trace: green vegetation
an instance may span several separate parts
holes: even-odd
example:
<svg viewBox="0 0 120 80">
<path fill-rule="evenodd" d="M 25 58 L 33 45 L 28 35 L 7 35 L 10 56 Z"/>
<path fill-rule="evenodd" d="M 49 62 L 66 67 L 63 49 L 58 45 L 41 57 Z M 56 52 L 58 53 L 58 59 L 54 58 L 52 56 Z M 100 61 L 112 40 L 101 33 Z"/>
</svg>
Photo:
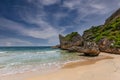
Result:
<svg viewBox="0 0 120 80">
<path fill-rule="evenodd" d="M 92 33 L 90 37 L 88 38 L 91 39 L 96 42 L 97 42 L 101 39 L 103 38 L 107 38 L 107 39 L 115 41 L 114 46 L 115 47 L 120 47 L 120 17 L 119 17 L 115 19 L 108 24 L 102 25 L 104 26 L 99 26 L 93 27 L 88 30 L 84 31 L 87 32 Z"/>
<path fill-rule="evenodd" d="M 70 41 L 72 41 L 72 38 L 77 35 L 78 35 L 78 32 L 73 32 L 65 36 L 65 40 Z"/>
</svg>

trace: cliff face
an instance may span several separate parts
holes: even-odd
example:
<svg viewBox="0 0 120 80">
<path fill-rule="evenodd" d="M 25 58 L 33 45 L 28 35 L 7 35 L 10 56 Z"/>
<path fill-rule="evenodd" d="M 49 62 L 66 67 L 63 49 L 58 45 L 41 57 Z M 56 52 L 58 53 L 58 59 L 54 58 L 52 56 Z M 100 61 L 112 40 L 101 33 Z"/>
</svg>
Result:
<svg viewBox="0 0 120 80">
<path fill-rule="evenodd" d="M 83 53 L 88 56 L 97 56 L 100 52 L 98 47 L 99 46 L 95 44 L 97 43 L 92 42 L 88 42 L 84 41 L 84 40 L 81 36 L 81 35 L 76 32 L 72 32 L 72 33 L 65 36 L 65 37 L 61 35 L 59 35 L 60 44 L 60 48 L 63 49 L 67 50 L 71 52 L 78 52 Z"/>
<path fill-rule="evenodd" d="M 120 17 L 120 8 L 115 12 L 107 19 L 106 18 L 105 24 L 108 24 L 117 18 Z"/>
<path fill-rule="evenodd" d="M 72 33 L 65 36 L 65 37 L 61 35 L 59 35 L 60 45 L 61 49 L 67 49 L 73 46 L 81 46 L 83 42 L 83 40 L 81 36 L 82 35 L 80 35 L 76 32 L 72 32 Z"/>
<path fill-rule="evenodd" d="M 83 36 L 84 40 L 88 41 L 92 41 L 97 43 L 99 46 L 100 50 L 105 52 L 116 53 L 120 54 L 119 47 L 120 49 L 120 9 L 119 9 L 109 17 L 106 21 L 104 25 L 91 27 L 91 28 L 85 31 L 84 32 Z"/>
<path fill-rule="evenodd" d="M 83 53 L 86 55 L 92 56 L 96 56 L 99 55 L 100 51 L 105 52 L 113 53 L 118 54 L 120 54 L 120 9 L 119 9 L 109 17 L 106 21 L 104 25 L 97 26 L 93 26 L 89 29 L 85 31 L 84 32 L 82 36 L 82 37 L 76 32 L 72 32 L 72 33 L 65 36 L 65 37 L 61 35 L 59 35 L 60 43 L 60 47 L 61 49 L 65 49 L 71 51 L 75 51 Z"/>
<path fill-rule="evenodd" d="M 100 28 L 104 25 L 99 25 L 101 26 L 93 26 L 89 29 L 85 31 L 84 32 L 82 36 L 85 41 L 95 42 L 96 38 L 96 35 L 99 35 L 100 31 L 99 33 Z"/>
</svg>

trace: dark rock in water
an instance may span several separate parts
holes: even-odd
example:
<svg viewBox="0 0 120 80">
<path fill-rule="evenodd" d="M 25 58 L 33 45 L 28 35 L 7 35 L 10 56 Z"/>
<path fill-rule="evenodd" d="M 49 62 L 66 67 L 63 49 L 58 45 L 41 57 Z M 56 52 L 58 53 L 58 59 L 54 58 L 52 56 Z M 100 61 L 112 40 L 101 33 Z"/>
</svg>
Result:
<svg viewBox="0 0 120 80">
<path fill-rule="evenodd" d="M 67 49 L 73 46 L 79 46 L 83 45 L 83 40 L 81 36 L 79 36 L 81 35 L 76 32 L 72 32 L 72 33 L 65 36 L 65 37 L 61 35 L 59 35 L 60 45 L 61 49 Z"/>
<path fill-rule="evenodd" d="M 113 46 L 115 42 L 115 41 L 107 39 L 108 38 L 104 38 L 100 40 L 98 44 L 99 46 L 100 51 L 109 53 L 120 54 L 120 48 L 114 47 Z"/>
<path fill-rule="evenodd" d="M 60 48 L 60 45 L 55 45 L 57 46 L 52 46 L 52 48 Z"/>
</svg>

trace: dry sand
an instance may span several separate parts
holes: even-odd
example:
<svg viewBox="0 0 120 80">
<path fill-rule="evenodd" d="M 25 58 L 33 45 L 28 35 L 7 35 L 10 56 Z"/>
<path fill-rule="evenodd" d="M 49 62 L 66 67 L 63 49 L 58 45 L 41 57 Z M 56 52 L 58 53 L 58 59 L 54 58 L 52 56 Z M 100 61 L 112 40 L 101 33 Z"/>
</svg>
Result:
<svg viewBox="0 0 120 80">
<path fill-rule="evenodd" d="M 48 73 L 46 74 L 32 73 L 32 72 L 21 74 L 14 75 L 12 76 L 0 77 L 0 80 L 120 80 L 120 55 L 116 55 L 112 54 L 101 53 L 100 55 L 103 55 L 107 57 L 102 58 L 90 59 L 89 61 L 81 62 L 72 62 L 67 64 L 61 69 L 57 71 Z"/>
</svg>

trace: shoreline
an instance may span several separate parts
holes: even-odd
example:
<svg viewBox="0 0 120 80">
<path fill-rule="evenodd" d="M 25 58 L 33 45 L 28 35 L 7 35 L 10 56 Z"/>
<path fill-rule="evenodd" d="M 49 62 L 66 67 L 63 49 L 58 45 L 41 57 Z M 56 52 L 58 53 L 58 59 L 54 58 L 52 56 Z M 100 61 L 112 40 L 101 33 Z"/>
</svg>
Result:
<svg viewBox="0 0 120 80">
<path fill-rule="evenodd" d="M 114 57 L 109 56 L 105 56 L 105 57 L 93 59 L 89 59 L 85 61 L 80 61 L 74 62 L 70 62 L 66 64 L 62 67 L 62 69 L 75 68 L 81 66 L 85 66 L 94 64 L 99 61 L 109 59 L 114 59 Z"/>
<path fill-rule="evenodd" d="M 10 76 L 12 75 L 8 76 L 0 77 L 0 80 L 42 80 L 40 79 L 45 80 L 49 80 L 47 79 L 52 80 L 60 80 L 58 79 L 62 80 L 60 79 L 64 80 L 62 79 L 69 80 L 67 79 L 72 80 L 79 80 L 77 79 L 73 79 L 70 77 L 71 78 L 67 77 L 70 75 L 74 78 L 76 77 L 80 77 L 81 76 L 82 78 L 81 74 L 83 73 L 87 70 L 88 70 L 90 66 L 100 66 L 102 67 L 103 64 L 103 67 L 105 63 L 106 64 L 105 62 L 107 61 L 109 62 L 115 60 L 116 60 L 117 57 L 120 61 L 120 56 L 118 55 L 103 53 L 100 54 L 104 56 L 105 57 L 96 57 L 92 59 L 87 59 L 89 60 L 85 61 L 80 62 L 82 61 L 70 62 L 65 64 L 61 69 L 54 71 L 42 74 L 41 75 L 39 71 L 31 72 L 21 74 L 17 74 Z M 77 72 L 81 73 L 76 75 L 74 75 L 74 73 L 76 74 L 76 72 Z M 92 68 L 90 70 L 94 69 L 94 67 L 90 67 Z M 102 63 L 102 65 L 98 65 L 100 63 Z M 99 71 L 95 72 L 97 73 L 101 72 Z M 98 67 L 99 70 L 100 67 Z M 88 79 L 91 80 L 93 79 Z M 105 68 L 107 68 L 106 66 Z M 104 73 L 106 73 L 105 71 Z M 85 80 L 87 80 L 86 78 Z"/>
<path fill-rule="evenodd" d="M 45 75 L 41 75 L 32 77 L 30 77 L 23 80 L 49 80 L 47 79 L 52 80 L 120 80 L 120 75 L 119 77 L 120 71 L 120 66 L 119 62 L 120 58 L 120 55 L 109 54 L 103 53 L 101 54 L 106 56 L 106 57 L 102 59 L 92 60 L 92 62 L 90 61 L 86 61 L 85 63 L 83 62 L 72 62 L 65 65 L 64 66 L 63 68 L 55 72 L 46 74 Z"/>
</svg>

